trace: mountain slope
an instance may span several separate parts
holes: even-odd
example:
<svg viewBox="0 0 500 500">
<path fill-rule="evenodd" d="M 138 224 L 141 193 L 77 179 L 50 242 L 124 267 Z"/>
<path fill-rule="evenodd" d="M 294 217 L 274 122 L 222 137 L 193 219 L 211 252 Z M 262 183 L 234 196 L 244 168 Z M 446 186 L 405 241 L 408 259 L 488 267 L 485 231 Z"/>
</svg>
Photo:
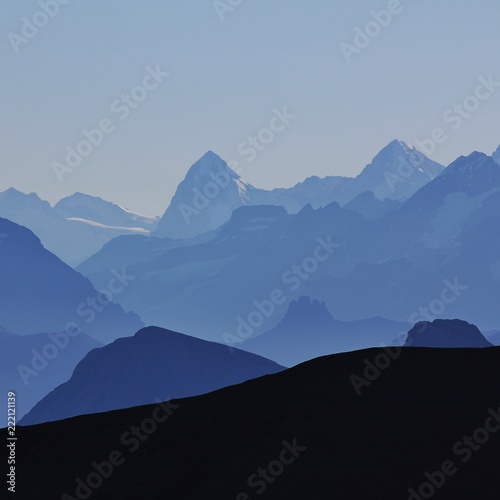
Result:
<svg viewBox="0 0 500 500">
<path fill-rule="evenodd" d="M 125 313 L 121 307 L 108 300 L 116 298 L 121 290 L 125 289 L 129 281 L 134 278 L 122 269 L 108 275 L 107 285 L 102 287 L 103 295 L 96 291 L 88 280 L 60 260 L 42 246 L 39 239 L 28 229 L 0 217 L 0 284 L 0 316 L 4 329 L 23 334 L 44 332 L 72 331 L 79 328 L 101 342 L 105 342 L 134 333 L 143 324 L 135 313 Z"/>
<path fill-rule="evenodd" d="M 20 423 L 24 425 L 62 419 L 81 414 L 95 413 L 153 403 L 158 400 L 187 397 L 205 393 L 254 378 L 281 371 L 283 367 L 264 358 L 238 350 L 231 351 L 225 346 L 205 341 L 156 327 L 149 327 L 141 330 L 132 337 L 120 339 L 102 348 L 92 351 L 77 366 L 70 380 L 57 388 L 35 406 Z"/>
<path fill-rule="evenodd" d="M 431 491 L 442 500 L 498 498 L 500 482 L 497 472 L 500 455 L 498 428 L 500 409 L 498 385 L 499 348 L 479 349 L 404 349 L 391 351 L 393 360 L 384 349 L 372 349 L 319 358 L 280 373 L 198 397 L 174 401 L 169 404 L 141 407 L 17 429 L 18 443 L 29 443 L 30 450 L 20 454 L 16 472 L 21 478 L 29 473 L 30 481 L 18 481 L 17 498 L 35 500 L 60 497 L 65 493 L 75 498 L 77 485 L 88 480 L 93 486 L 86 493 L 97 499 L 169 498 L 174 500 L 271 498 L 275 500 L 294 500 L 336 498 L 345 500 L 410 499 L 410 488 L 418 492 L 425 481 L 431 485 L 421 489 L 427 497 Z M 380 371 L 370 369 L 370 378 L 357 395 L 352 376 L 363 377 L 371 362 L 386 367 Z M 114 459 L 120 459 L 106 479 L 95 477 L 96 466 L 104 467 L 115 450 Z M 444 477 L 437 473 L 446 461 L 451 461 L 453 474 Z M 429 475 L 442 484 L 440 488 L 433 487 Z M 294 454 L 284 451 L 287 445 L 296 450 Z M 155 415 L 162 422 L 151 422 Z"/>
<path fill-rule="evenodd" d="M 52 390 L 69 379 L 75 367 L 89 351 L 103 345 L 82 332 L 76 335 L 70 335 L 66 332 L 48 333 L 0 337 L 0 389 L 5 395 L 9 391 L 14 391 L 17 396 L 16 414 L 18 420 L 26 414 L 29 410 Z"/>
<path fill-rule="evenodd" d="M 413 147 L 399 140 L 393 140 L 376 155 L 370 164 L 366 166 L 360 174 L 356 177 L 353 191 L 350 195 L 349 201 L 357 195 L 366 191 L 372 192 L 378 200 L 388 199 L 402 201 L 406 200 L 425 185 L 438 176 L 443 170 L 443 166 L 431 160 Z M 340 203 L 344 204 L 341 199 Z"/>
<path fill-rule="evenodd" d="M 139 228 L 149 231 L 153 231 L 156 227 L 159 217 L 154 217 L 146 216 L 132 212 L 114 203 L 106 201 L 101 198 L 87 195 L 82 193 L 75 193 L 72 195 L 62 199 L 54 206 L 55 211 L 64 218 L 69 219 L 80 219 L 100 224 L 104 226 L 117 227 Z"/>
<path fill-rule="evenodd" d="M 496 163 L 500 165 L 500 145 L 497 150 L 492 154 L 492 156 Z"/>
</svg>

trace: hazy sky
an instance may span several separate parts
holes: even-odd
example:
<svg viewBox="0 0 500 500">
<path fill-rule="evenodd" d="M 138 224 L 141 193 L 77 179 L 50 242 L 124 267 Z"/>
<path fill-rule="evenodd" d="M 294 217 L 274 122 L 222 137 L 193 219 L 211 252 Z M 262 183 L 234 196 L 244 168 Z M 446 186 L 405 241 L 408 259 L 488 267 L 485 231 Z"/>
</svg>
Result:
<svg viewBox="0 0 500 500">
<path fill-rule="evenodd" d="M 489 154 L 500 144 L 499 122 L 500 88 L 480 89 L 481 101 L 473 97 L 481 77 L 500 83 L 499 36 L 500 2 L 493 0 L 314 0 L 243 0 L 231 11 L 222 7 L 239 0 L 68 0 L 52 18 L 40 13 L 43 0 L 0 1 L 1 102 L 0 107 L 0 191 L 12 186 L 26 192 L 34 191 L 52 203 L 76 190 L 109 199 L 146 214 L 162 214 L 190 165 L 209 149 L 241 165 L 243 178 L 259 187 L 290 186 L 310 175 L 356 175 L 386 143 L 397 137 L 412 144 L 429 137 L 437 127 L 447 136 L 430 157 L 446 165 L 458 156 L 478 149 Z M 64 163 L 68 147 L 76 148 L 85 137 L 82 131 L 97 128 L 101 122 L 107 131 L 99 145 L 93 148 L 77 167 L 57 178 L 52 163 Z M 147 73 L 158 66 L 168 77 L 145 78 L 149 90 L 135 89 L 136 102 L 121 96 L 142 83 Z M 294 118 L 284 127 L 272 116 L 285 108 Z M 243 142 L 261 132 L 260 138 L 255 155 Z M 392 8 L 391 20 L 382 17 L 376 22 L 371 11 Z M 360 36 L 354 45 L 355 27 L 364 29 L 368 22 L 369 44 Z M 265 129 L 271 122 L 276 131 L 272 139 Z M 465 104 L 462 118 L 452 106 Z M 40 26 L 35 31 L 23 18 Z"/>
</svg>

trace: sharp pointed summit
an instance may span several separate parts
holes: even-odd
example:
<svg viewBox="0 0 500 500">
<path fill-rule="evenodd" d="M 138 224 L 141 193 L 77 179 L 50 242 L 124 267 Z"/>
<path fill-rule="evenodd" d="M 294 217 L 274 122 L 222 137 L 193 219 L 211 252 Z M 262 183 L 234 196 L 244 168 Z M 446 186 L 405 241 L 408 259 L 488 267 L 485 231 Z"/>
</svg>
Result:
<svg viewBox="0 0 500 500">
<path fill-rule="evenodd" d="M 231 169 L 225 161 L 218 155 L 209 149 L 199 160 L 198 160 L 191 166 L 185 178 L 196 176 L 208 175 L 211 173 L 215 173 L 223 171 L 228 173 L 232 178 L 239 178 L 239 175 Z"/>
<path fill-rule="evenodd" d="M 364 191 L 372 191 L 378 200 L 389 199 L 403 201 L 412 196 L 415 192 L 440 174 L 443 170 L 443 166 L 429 159 L 425 155 L 403 141 L 395 139 L 382 149 L 356 178 L 357 190 L 356 195 Z"/>
<path fill-rule="evenodd" d="M 189 169 L 184 180 L 180 183 L 170 204 L 159 223 L 155 236 L 179 239 L 186 239 L 216 229 L 229 220 L 233 211 L 242 206 L 248 204 L 249 194 L 255 188 L 241 179 L 239 175 L 230 168 L 227 163 L 212 151 L 208 151 L 196 162 Z"/>
</svg>

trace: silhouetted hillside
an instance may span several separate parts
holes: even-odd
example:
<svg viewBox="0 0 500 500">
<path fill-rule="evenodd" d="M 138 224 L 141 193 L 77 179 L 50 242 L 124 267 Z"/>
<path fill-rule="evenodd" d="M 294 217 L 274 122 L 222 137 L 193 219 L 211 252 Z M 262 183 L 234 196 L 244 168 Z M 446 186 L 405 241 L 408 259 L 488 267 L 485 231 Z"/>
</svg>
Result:
<svg viewBox="0 0 500 500">
<path fill-rule="evenodd" d="M 499 494 L 500 426 L 500 349 L 437 349 L 401 348 L 386 352 L 382 349 L 373 349 L 319 358 L 278 374 L 257 379 L 202 396 L 171 402 L 164 407 L 152 405 L 18 429 L 18 498 L 36 500 L 77 498 L 76 489 L 82 480 L 100 486 L 87 490 L 89 498 L 110 500 L 161 499 L 183 500 L 222 499 L 323 500 L 332 498 L 355 500 L 410 499 L 409 487 L 418 491 L 424 482 L 423 493 L 434 492 L 436 499 L 497 499 Z M 111 474 L 103 462 L 110 460 L 110 453 L 116 464 Z M 428 478 L 429 473 L 442 487 L 437 491 Z M 108 477 L 104 478 L 95 472 L 99 465 Z M 434 472 L 443 467 L 453 475 Z M 164 422 L 154 423 L 159 416 Z"/>
</svg>

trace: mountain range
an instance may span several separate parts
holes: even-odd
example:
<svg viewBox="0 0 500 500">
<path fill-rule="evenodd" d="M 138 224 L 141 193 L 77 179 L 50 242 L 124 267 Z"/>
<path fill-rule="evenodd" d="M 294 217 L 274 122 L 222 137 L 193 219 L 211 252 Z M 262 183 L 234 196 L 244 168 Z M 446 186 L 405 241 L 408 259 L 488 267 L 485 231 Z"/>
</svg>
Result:
<svg viewBox="0 0 500 500">
<path fill-rule="evenodd" d="M 137 311 L 147 323 L 221 342 L 225 337 L 238 336 L 238 330 L 253 330 L 244 338 L 271 330 L 283 318 L 289 302 L 305 295 L 321 300 L 342 321 L 362 320 L 378 316 L 409 324 L 438 318 L 461 317 L 477 325 L 482 331 L 498 327 L 497 306 L 500 295 L 500 238 L 497 231 L 500 221 L 500 167 L 490 156 L 476 152 L 466 157 L 460 157 L 408 199 L 375 218 L 367 218 L 360 213 L 335 202 L 317 210 L 308 204 L 296 214 L 290 214 L 282 207 L 270 205 L 243 206 L 233 211 L 229 221 L 219 228 L 191 239 L 173 240 L 169 238 L 121 237 L 111 241 L 77 268 L 99 288 L 104 285 L 111 269 L 124 265 L 141 278 L 132 283 L 117 299 L 126 309 Z M 279 299 L 269 305 L 273 291 Z"/>
<path fill-rule="evenodd" d="M 11 189 L 0 194 L 0 213 L 27 224 L 27 228 L 0 217 L 0 361 L 1 391 L 16 392 L 19 444 L 18 468 L 30 471 L 29 493 L 45 498 L 164 498 L 233 498 L 248 500 L 266 492 L 270 498 L 349 498 L 428 498 L 422 486 L 425 479 L 445 498 L 491 498 L 496 451 L 474 456 L 474 467 L 460 474 L 473 450 L 458 449 L 459 441 L 488 418 L 499 420 L 496 380 L 498 361 L 498 303 L 500 299 L 500 149 L 491 156 L 475 151 L 444 168 L 397 139 L 384 148 L 357 177 L 311 177 L 293 187 L 267 191 L 251 186 L 211 151 L 191 167 L 161 219 L 140 215 L 99 198 L 77 193 L 52 206 L 34 194 L 27 195 Z M 452 457 L 459 472 L 439 486 L 434 480 L 444 457 Z M 28 490 L 19 480 L 18 497 L 27 498 Z M 23 443 L 29 443 L 30 453 L 21 452 Z"/>
<path fill-rule="evenodd" d="M 105 201 L 99 198 L 77 193 L 61 200 L 53 207 L 46 201 L 41 200 L 35 193 L 25 194 L 12 188 L 0 193 L 0 216 L 26 227 L 33 231 L 40 239 L 45 247 L 69 265 L 75 266 L 98 251 L 102 246 L 116 236 L 128 234 L 148 234 L 158 224 L 156 219 L 135 214 L 113 203 Z"/>
<path fill-rule="evenodd" d="M 144 216 L 98 197 L 77 193 L 62 199 L 53 207 L 34 193 L 25 194 L 12 188 L 0 193 L 0 216 L 27 227 L 37 234 L 45 247 L 69 265 L 75 267 L 101 249 L 103 245 L 116 236 L 138 234 L 177 239 L 191 238 L 214 230 L 229 221 L 233 211 L 241 206 L 266 205 L 282 206 L 290 213 L 296 213 L 308 204 L 318 209 L 336 201 L 371 218 L 376 217 L 396 208 L 404 200 L 440 173 L 443 167 L 403 142 L 396 140 L 384 147 L 356 178 L 332 176 L 323 178 L 311 177 L 291 188 L 277 188 L 269 191 L 257 188 L 245 181 L 213 152 L 208 152 L 189 169 L 185 178 L 180 184 L 163 217 Z"/>
<path fill-rule="evenodd" d="M 266 205 L 275 205 L 282 206 L 290 213 L 296 213 L 308 204 L 315 208 L 324 207 L 335 201 L 344 206 L 363 193 L 372 193 L 376 200 L 404 201 L 419 189 L 442 172 L 443 167 L 402 141 L 394 140 L 380 151 L 366 168 L 355 178 L 334 176 L 322 178 L 310 177 L 291 188 L 278 188 L 268 191 L 256 188 L 244 180 L 213 152 L 209 151 L 190 168 L 185 178 L 180 184 L 169 206 L 158 224 L 158 228 L 153 234 L 158 237 L 168 237 L 176 239 L 189 238 L 216 229 L 229 220 L 233 211 L 241 206 Z M 397 204 L 386 204 L 386 206 L 397 206 Z"/>
</svg>

